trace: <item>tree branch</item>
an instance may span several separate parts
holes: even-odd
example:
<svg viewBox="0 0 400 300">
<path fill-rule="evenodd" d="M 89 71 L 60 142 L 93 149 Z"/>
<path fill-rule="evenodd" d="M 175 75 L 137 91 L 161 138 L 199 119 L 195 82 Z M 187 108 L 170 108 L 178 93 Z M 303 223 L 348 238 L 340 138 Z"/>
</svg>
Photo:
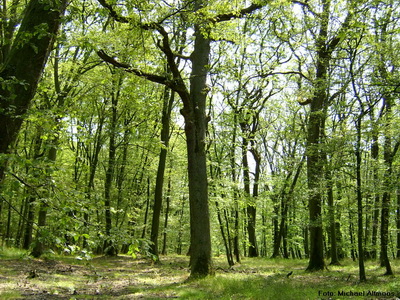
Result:
<svg viewBox="0 0 400 300">
<path fill-rule="evenodd" d="M 265 78 L 269 76 L 278 75 L 298 75 L 307 80 L 311 82 L 312 80 L 301 72 L 297 71 L 288 71 L 284 72 L 277 72 L 263 73 L 259 75 L 261 78 Z"/>
<path fill-rule="evenodd" d="M 114 58 L 105 53 L 103 49 L 96 52 L 100 58 L 104 61 L 118 68 L 124 69 L 126 72 L 135 74 L 135 75 L 156 83 L 162 84 L 170 88 L 179 94 L 185 104 L 189 101 L 189 93 L 179 73 L 179 78 L 174 77 L 173 81 L 167 77 L 145 72 L 141 71 L 132 67 L 128 64 L 119 62 Z"/>
<path fill-rule="evenodd" d="M 233 19 L 240 18 L 253 12 L 261 8 L 266 5 L 264 5 L 252 3 L 251 5 L 246 8 L 240 10 L 236 12 L 234 12 L 223 14 L 218 15 L 208 20 L 214 23 L 232 20 Z"/>
<path fill-rule="evenodd" d="M 115 11 L 113 7 L 104 0 L 98 0 L 99 3 L 105 8 L 109 11 L 111 17 L 116 21 L 122 23 L 130 23 L 131 20 L 129 18 L 122 16 Z"/>
<path fill-rule="evenodd" d="M 119 62 L 114 58 L 105 53 L 104 50 L 99 50 L 98 52 L 97 50 L 97 55 L 105 62 L 110 64 L 118 68 L 124 69 L 127 72 L 132 73 L 140 77 L 142 77 L 149 80 L 150 81 L 162 84 L 168 86 L 172 88 L 172 84 L 170 83 L 166 77 L 153 74 L 144 72 L 141 71 L 133 68 L 128 64 Z"/>
</svg>

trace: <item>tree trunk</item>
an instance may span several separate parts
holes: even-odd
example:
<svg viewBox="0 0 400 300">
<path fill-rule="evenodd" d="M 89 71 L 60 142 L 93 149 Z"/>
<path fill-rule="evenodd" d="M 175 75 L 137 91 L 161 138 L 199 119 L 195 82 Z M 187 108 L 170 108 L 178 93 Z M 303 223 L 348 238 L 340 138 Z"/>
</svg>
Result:
<svg viewBox="0 0 400 300">
<path fill-rule="evenodd" d="M 371 258 L 376 259 L 377 257 L 377 241 L 379 224 L 380 206 L 380 196 L 378 191 L 375 191 L 373 211 L 372 218 L 372 226 L 371 249 Z M 372 139 L 371 152 L 371 158 L 373 161 L 373 182 L 378 182 L 378 169 L 377 164 L 379 157 L 379 146 L 377 133 L 373 133 Z"/>
<path fill-rule="evenodd" d="M 248 148 L 247 150 L 248 143 L 248 139 L 245 137 L 243 137 L 242 146 L 242 162 L 243 166 L 244 188 L 245 196 L 247 199 L 246 213 L 247 217 L 247 230 L 249 246 L 248 247 L 248 257 L 257 257 L 258 255 L 255 227 L 256 215 L 256 207 L 255 198 L 251 196 L 250 189 L 250 173 L 248 161 L 247 156 Z M 243 131 L 245 135 L 245 131 L 243 130 Z"/>
<path fill-rule="evenodd" d="M 326 180 L 327 191 L 328 213 L 329 222 L 330 244 L 330 252 L 331 260 L 330 265 L 340 265 L 339 261 L 337 247 L 336 227 L 335 212 L 334 200 L 333 193 L 333 183 L 332 174 L 331 170 L 326 170 L 325 174 Z M 327 165 L 327 158 L 325 154 L 325 162 Z"/>
<path fill-rule="evenodd" d="M 239 235 L 240 229 L 238 201 L 238 192 L 236 188 L 237 187 L 233 187 L 233 199 L 234 207 L 232 211 L 234 219 L 234 225 L 233 248 L 233 252 L 237 263 L 240 263 L 240 250 Z M 233 183 L 237 182 L 236 167 L 236 155 L 235 155 L 237 132 L 237 114 L 235 113 L 233 117 L 234 118 L 233 125 L 233 129 L 231 142 L 230 153 L 230 159 L 231 179 Z"/>
<path fill-rule="evenodd" d="M 386 168 L 384 176 L 384 190 L 382 198 L 381 223 L 381 230 L 380 234 L 381 244 L 381 250 L 380 254 L 381 266 L 383 266 L 387 269 L 385 275 L 393 275 L 393 272 L 390 263 L 388 255 L 389 231 L 389 214 L 391 197 L 390 188 L 391 184 L 392 168 L 392 163 L 393 159 L 391 147 L 391 138 L 388 132 L 388 127 L 384 134 L 384 159 Z M 391 106 L 388 99 L 386 99 L 386 105 L 387 113 L 390 114 Z M 390 125 L 386 124 L 386 127 Z"/>
<path fill-rule="evenodd" d="M 195 27 L 195 33 L 194 50 L 191 56 L 192 66 L 192 71 L 190 81 L 190 98 L 182 110 L 185 121 L 185 131 L 187 147 L 189 191 L 190 215 L 190 231 L 191 235 L 190 242 L 190 255 L 191 277 L 203 277 L 213 273 L 211 253 L 211 243 L 210 222 L 208 200 L 208 187 L 205 144 L 207 124 L 206 109 L 206 97 L 207 91 L 206 78 L 208 73 L 210 46 L 210 41 L 205 35 L 202 27 L 196 24 Z M 196 10 L 201 8 L 202 4 L 196 1 Z"/>
<path fill-rule="evenodd" d="M 0 154 L 6 154 L 11 153 L 13 145 L 16 139 L 27 110 L 34 95 L 50 51 L 52 47 L 60 24 L 60 20 L 68 1 L 64 0 L 57 1 L 51 0 L 47 0 L 41 1 L 31 0 L 28 4 L 25 10 L 23 19 L 17 34 L 3 66 L 0 75 L 5 84 L 0 87 Z M 7 163 L 7 159 L 0 160 L 0 185 L 4 178 L 4 174 Z M 38 28 L 46 28 L 46 32 L 37 33 Z"/>
<path fill-rule="evenodd" d="M 99 156 L 102 145 L 102 136 L 105 120 L 105 115 L 103 112 L 103 115 L 99 116 L 99 120 L 96 127 L 96 131 L 94 135 L 94 140 L 93 151 L 92 153 L 88 152 L 86 153 L 89 163 L 89 171 L 87 184 L 85 194 L 85 198 L 87 201 L 86 208 L 92 199 L 92 192 L 95 187 L 95 177 L 98 165 L 99 160 Z M 84 220 L 84 228 L 87 228 L 90 220 L 89 219 L 90 217 L 88 212 L 84 212 L 83 216 Z M 87 247 L 87 241 L 85 237 L 82 243 L 82 247 L 85 248 Z M 83 232 L 88 233 L 87 229 L 83 229 L 87 232 Z M 89 147 L 85 149 L 90 149 Z"/>
<path fill-rule="evenodd" d="M 118 84 L 118 92 L 113 91 L 111 97 L 111 115 L 109 135 L 108 163 L 105 176 L 104 191 L 104 202 L 105 224 L 105 238 L 103 250 L 105 255 L 109 256 L 113 256 L 117 255 L 117 251 L 116 247 L 112 241 L 111 233 L 112 229 L 111 201 L 111 192 L 112 186 L 115 170 L 115 160 L 117 147 L 116 144 L 116 136 L 117 116 L 119 92 L 119 87 L 122 81 L 121 77 Z"/>
<path fill-rule="evenodd" d="M 321 188 L 323 184 L 324 172 L 324 161 L 321 153 L 323 145 L 326 109 L 328 98 L 327 93 L 328 77 L 328 72 L 330 56 L 332 50 L 328 49 L 328 31 L 330 0 L 323 0 L 323 12 L 321 15 L 321 23 L 319 33 L 316 41 L 317 55 L 316 68 L 315 91 L 310 106 L 310 112 L 307 131 L 307 142 L 306 146 L 307 166 L 307 176 L 309 196 L 310 248 L 310 258 L 307 270 L 311 271 L 324 269 L 323 239 L 322 218 L 322 200 L 323 196 Z"/>
<path fill-rule="evenodd" d="M 396 258 L 399 259 L 400 257 L 400 186 L 397 190 L 397 209 L 396 220 L 397 238 L 397 247 Z M 397 181 L 400 182 L 400 178 L 399 177 Z"/>
<path fill-rule="evenodd" d="M 150 195 L 151 195 L 150 190 L 150 177 L 148 177 L 147 180 L 147 192 L 146 205 L 144 218 L 143 227 L 141 238 L 144 239 L 146 235 L 147 228 L 148 222 L 148 218 L 150 203 L 151 202 Z"/>
<path fill-rule="evenodd" d="M 170 118 L 173 104 L 174 100 L 174 92 L 171 93 L 169 89 L 165 87 L 163 98 L 162 122 L 161 135 L 161 140 L 162 146 L 160 152 L 155 186 L 155 190 L 153 210 L 151 233 L 150 237 L 152 243 L 150 249 L 150 251 L 156 258 L 158 262 L 159 258 L 158 239 L 159 233 L 159 227 L 163 196 L 164 176 L 166 163 L 167 153 L 167 148 L 169 144 L 169 140 L 170 132 L 169 128 L 170 126 Z"/>
<path fill-rule="evenodd" d="M 361 171 L 361 164 L 362 160 L 361 155 L 361 124 L 363 115 L 359 115 L 357 122 L 357 142 L 355 151 L 356 157 L 356 165 L 357 199 L 358 226 L 357 234 L 358 240 L 359 267 L 359 278 L 361 282 L 367 281 L 366 280 L 364 261 L 364 255 L 363 240 L 364 236 L 363 231 L 363 207 L 362 194 Z"/>
<path fill-rule="evenodd" d="M 37 199 L 37 195 L 35 193 L 32 189 L 27 187 L 29 192 L 29 195 L 26 200 L 26 220 L 23 241 L 23 249 L 28 250 L 31 246 L 32 241 L 33 237 L 33 231 L 35 215 L 34 204 Z M 41 156 L 42 146 L 42 141 L 41 136 L 43 132 L 41 127 L 38 127 L 35 137 L 34 136 L 33 149 L 32 148 L 33 153 L 32 156 L 34 160 L 39 158 Z M 34 173 L 35 178 L 38 175 Z M 35 170 L 32 171 L 35 172 Z"/>
<path fill-rule="evenodd" d="M 32 250 L 31 255 L 36 258 L 40 257 L 43 253 L 45 249 L 46 242 L 43 238 L 43 232 L 46 228 L 47 212 L 49 204 L 42 200 L 40 203 L 38 219 L 38 223 L 37 234 L 35 240 L 35 244 Z M 59 137 L 57 133 L 54 138 L 50 142 L 48 150 L 47 159 L 50 164 L 54 164 L 56 160 L 57 156 L 57 149 L 59 142 Z M 47 191 L 47 196 L 49 199 L 52 189 L 52 165 L 46 173 L 48 177 L 45 179 L 48 190 Z M 60 123 L 60 118 L 57 117 L 55 121 L 57 130 L 59 129 Z"/>
<path fill-rule="evenodd" d="M 162 252 L 160 252 L 164 255 L 167 255 L 167 235 L 168 221 L 170 209 L 171 187 L 171 177 L 169 177 L 168 184 L 168 189 L 167 193 L 166 202 L 165 217 L 164 221 L 163 240 L 163 245 Z"/>
<path fill-rule="evenodd" d="M 229 228 L 227 228 L 227 235 L 225 232 L 224 223 L 221 215 L 222 215 L 219 205 L 218 201 L 215 201 L 216 209 L 217 213 L 217 217 L 220 229 L 221 234 L 224 244 L 227 261 L 229 266 L 233 266 L 234 264 L 233 258 L 229 243 L 229 239 L 227 237 L 228 231 L 229 233 Z"/>
</svg>

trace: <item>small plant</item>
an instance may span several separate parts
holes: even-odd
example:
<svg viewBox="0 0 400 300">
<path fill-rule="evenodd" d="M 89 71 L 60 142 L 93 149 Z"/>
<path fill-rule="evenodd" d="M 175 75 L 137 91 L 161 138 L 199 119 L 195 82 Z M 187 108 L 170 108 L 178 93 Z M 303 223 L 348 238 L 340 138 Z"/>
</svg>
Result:
<svg viewBox="0 0 400 300">
<path fill-rule="evenodd" d="M 149 258 L 153 261 L 157 261 L 157 256 L 151 253 L 150 251 L 150 247 L 153 243 L 149 240 L 145 239 L 137 239 L 132 242 L 133 243 L 129 246 L 128 255 L 132 256 L 132 258 L 136 259 L 139 253 L 140 254 L 141 254 L 147 258 Z"/>
</svg>

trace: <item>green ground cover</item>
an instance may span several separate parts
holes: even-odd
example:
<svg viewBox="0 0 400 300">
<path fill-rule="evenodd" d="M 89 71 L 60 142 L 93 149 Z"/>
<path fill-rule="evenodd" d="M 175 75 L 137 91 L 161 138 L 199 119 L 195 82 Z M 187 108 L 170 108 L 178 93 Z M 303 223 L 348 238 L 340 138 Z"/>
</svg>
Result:
<svg viewBox="0 0 400 300">
<path fill-rule="evenodd" d="M 262 258 L 254 259 L 244 258 L 241 264 L 228 269 L 223 256 L 215 258 L 216 275 L 212 277 L 198 280 L 189 280 L 188 257 L 182 256 L 167 256 L 161 258 L 162 264 L 154 265 L 151 261 L 139 258 L 135 259 L 129 256 L 119 256 L 114 258 L 98 257 L 88 260 L 80 260 L 72 257 L 56 256 L 47 256 L 42 259 L 32 259 L 23 252 L 4 250 L 0 252 L 0 299 L 164 299 L 168 298 L 185 299 L 287 299 L 291 300 L 322 299 L 393 299 L 400 298 L 400 282 L 395 276 L 383 276 L 384 269 L 380 268 L 377 262 L 370 261 L 365 264 L 368 278 L 367 283 L 359 283 L 357 263 L 349 260 L 344 261 L 341 266 L 328 266 L 327 270 L 321 272 L 309 273 L 305 271 L 307 260 L 266 259 Z M 393 268 L 396 273 L 400 272 L 400 261 L 393 261 Z M 287 277 L 288 272 L 294 273 Z"/>
</svg>

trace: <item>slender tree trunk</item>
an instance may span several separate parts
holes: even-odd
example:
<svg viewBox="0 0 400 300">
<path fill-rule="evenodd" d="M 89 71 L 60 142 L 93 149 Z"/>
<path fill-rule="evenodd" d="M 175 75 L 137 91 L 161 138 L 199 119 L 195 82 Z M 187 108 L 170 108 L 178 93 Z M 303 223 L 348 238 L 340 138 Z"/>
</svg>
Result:
<svg viewBox="0 0 400 300">
<path fill-rule="evenodd" d="M 233 200 L 234 206 L 233 211 L 234 225 L 233 248 L 233 252 L 237 263 L 240 263 L 240 244 L 239 240 L 240 226 L 239 216 L 238 199 L 238 192 L 235 186 L 233 189 Z M 236 169 L 236 153 L 235 148 L 236 150 L 237 127 L 237 114 L 234 114 L 233 128 L 232 135 L 230 151 L 230 159 L 231 179 L 234 184 L 237 180 Z"/>
<path fill-rule="evenodd" d="M 87 201 L 88 206 L 92 198 L 92 192 L 95 187 L 95 177 L 98 165 L 99 160 L 99 156 L 102 145 L 102 136 L 104 124 L 105 120 L 104 113 L 99 117 L 98 125 L 96 127 L 96 131 L 94 135 L 94 140 L 93 153 L 87 153 L 89 164 L 89 171 L 87 184 L 86 188 L 85 197 Z M 90 217 L 88 212 L 84 212 L 83 216 L 84 220 L 84 228 L 87 228 L 90 220 L 89 219 Z M 82 244 L 83 248 L 88 247 L 86 238 L 84 238 Z M 87 231 L 83 233 L 88 233 Z"/>
<path fill-rule="evenodd" d="M 31 247 L 33 238 L 33 231 L 35 215 L 34 204 L 37 199 L 37 196 L 33 190 L 30 188 L 28 189 L 29 195 L 26 201 L 26 218 L 27 218 L 25 226 L 23 242 L 23 249 L 27 250 Z M 42 142 L 41 135 L 43 134 L 41 126 L 39 127 L 35 136 L 33 146 L 33 160 L 38 159 L 41 155 Z M 34 176 L 38 176 L 35 173 Z"/>
<path fill-rule="evenodd" d="M 273 231 L 273 253 L 271 257 L 271 258 L 275 258 L 279 256 L 281 254 L 279 253 L 281 241 L 280 228 L 279 224 L 280 224 L 278 217 L 279 213 L 279 203 L 278 196 L 279 195 L 275 194 L 271 196 L 273 204 L 273 215 L 272 219 Z M 282 209 L 281 207 L 281 211 L 282 213 Z M 282 205 L 282 200 L 281 203 Z"/>
<path fill-rule="evenodd" d="M 229 239 L 227 238 L 227 234 L 225 233 L 224 224 L 223 220 L 221 215 L 222 215 L 219 205 L 218 201 L 215 201 L 216 208 L 217 212 L 217 217 L 221 233 L 222 238 L 224 243 L 225 251 L 229 267 L 234 265 L 233 257 L 229 245 Z"/>
<path fill-rule="evenodd" d="M 371 258 L 376 259 L 377 257 L 377 241 L 379 224 L 380 206 L 380 197 L 379 192 L 375 191 L 373 211 L 372 218 L 372 226 L 371 249 Z M 373 133 L 372 139 L 371 152 L 371 158 L 373 161 L 373 182 L 378 182 L 378 172 L 377 163 L 379 156 L 379 146 L 377 133 Z"/>
<path fill-rule="evenodd" d="M 354 228 L 352 216 L 353 214 L 349 206 L 348 210 L 349 214 L 349 232 L 350 238 L 351 256 L 352 260 L 355 261 L 357 257 L 356 248 L 354 238 Z"/>
<path fill-rule="evenodd" d="M 166 163 L 167 153 L 167 148 L 169 144 L 169 140 L 170 132 L 169 128 L 170 126 L 170 118 L 173 104 L 174 100 L 174 92 L 171 93 L 169 89 L 165 87 L 163 98 L 162 122 L 161 135 L 161 139 L 162 147 L 160 151 L 158 169 L 156 178 L 153 211 L 151 233 L 150 237 L 152 242 L 151 246 L 150 251 L 153 255 L 157 257 L 157 262 L 159 259 L 158 239 L 159 233 L 159 227 L 163 196 L 164 176 Z"/>
<path fill-rule="evenodd" d="M 181 203 L 181 208 L 179 212 L 179 227 L 176 245 L 176 253 L 179 255 L 183 254 L 182 253 L 182 243 L 184 220 L 184 212 L 185 204 L 186 200 L 184 196 L 182 196 Z"/>
<path fill-rule="evenodd" d="M 250 177 L 249 166 L 247 156 L 247 138 L 243 138 L 243 147 L 242 151 L 243 159 L 243 166 L 245 190 L 246 195 L 249 199 L 246 209 L 247 219 L 247 229 L 249 245 L 248 250 L 248 257 L 258 257 L 258 251 L 256 235 L 256 200 L 258 196 L 258 182 L 260 170 L 260 159 L 257 154 L 253 154 L 255 160 L 256 166 L 254 183 L 253 188 L 253 195 L 250 194 Z"/>
<path fill-rule="evenodd" d="M 399 259 L 400 257 L 400 186 L 397 190 L 397 209 L 396 220 L 397 238 L 397 247 L 396 258 Z M 398 182 L 400 182 L 400 179 L 398 175 Z"/>
<path fill-rule="evenodd" d="M 128 153 L 130 133 L 130 129 L 127 128 L 129 121 L 125 120 L 124 124 L 125 128 L 123 139 L 123 145 L 121 162 L 116 175 L 117 198 L 117 202 L 116 207 L 117 211 L 115 219 L 115 227 L 119 227 L 123 224 L 125 219 L 126 211 L 122 214 L 122 219 L 120 211 L 122 208 L 122 202 L 124 193 L 124 187 L 123 187 L 126 175 L 126 167 L 128 163 Z"/>
<path fill-rule="evenodd" d="M 32 250 L 31 255 L 36 258 L 41 256 L 45 249 L 46 242 L 43 238 L 43 231 L 46 230 L 47 211 L 49 206 L 47 202 L 41 201 L 39 209 L 37 234 L 36 236 L 35 245 Z M 50 145 L 48 151 L 47 158 L 50 164 L 54 165 L 56 161 L 57 155 L 57 148 L 59 144 L 59 137 L 57 131 L 57 135 L 51 140 Z M 46 184 L 48 188 L 48 198 L 51 194 L 52 190 L 52 166 L 50 166 L 49 170 L 47 170 L 48 177 L 46 179 Z M 55 121 L 57 130 L 60 125 L 60 120 L 58 117 Z"/>
<path fill-rule="evenodd" d="M 356 165 L 357 199 L 358 226 L 357 234 L 358 240 L 359 278 L 361 282 L 367 281 L 366 280 L 364 261 L 364 254 L 363 241 L 364 237 L 363 226 L 363 207 L 362 194 L 361 171 L 361 123 L 363 115 L 359 115 L 357 122 L 357 141 L 355 153 L 356 155 Z"/>
<path fill-rule="evenodd" d="M 164 221 L 163 240 L 163 244 L 162 253 L 163 255 L 167 255 L 167 233 L 169 214 L 170 210 L 171 192 L 171 177 L 169 177 L 168 184 L 168 189 L 167 193 L 166 202 L 165 217 Z"/>
<path fill-rule="evenodd" d="M 240 239 L 239 241 L 240 229 L 239 211 L 238 202 L 238 195 L 236 191 L 234 191 L 234 206 L 235 204 L 234 213 L 234 231 L 233 246 L 233 250 L 236 262 L 239 263 L 241 262 L 240 251 Z"/>
<path fill-rule="evenodd" d="M 327 193 L 328 211 L 329 224 L 330 240 L 330 250 L 331 260 L 330 265 L 340 265 L 339 261 L 337 247 L 336 227 L 335 212 L 334 200 L 333 191 L 333 183 L 332 174 L 331 170 L 326 170 L 325 174 L 326 178 Z M 325 154 L 325 161 L 327 165 L 327 158 Z"/>
<path fill-rule="evenodd" d="M 381 230 L 380 234 L 381 242 L 381 249 L 380 255 L 381 265 L 385 267 L 386 271 L 385 275 L 393 275 L 393 272 L 390 263 L 388 255 L 389 233 L 389 215 L 391 196 L 390 190 L 392 171 L 392 157 L 391 142 L 391 138 L 387 132 L 385 132 L 384 143 L 384 159 L 386 167 L 384 178 L 384 190 L 382 198 L 381 223 Z M 390 114 L 390 103 L 386 103 L 387 107 L 387 113 Z"/>
<path fill-rule="evenodd" d="M 115 161 L 117 147 L 116 142 L 116 130 L 117 126 L 118 110 L 118 105 L 120 90 L 120 86 L 122 83 L 122 76 L 118 80 L 117 86 L 113 86 L 113 89 L 117 88 L 117 91 L 112 91 L 111 98 L 111 113 L 109 139 L 108 159 L 108 163 L 105 176 L 104 191 L 104 202 L 105 224 L 105 239 L 103 249 L 105 255 L 109 256 L 113 256 L 117 255 L 117 250 L 115 245 L 113 244 L 111 235 L 112 229 L 111 201 L 111 191 L 114 177 L 116 160 Z"/>
<path fill-rule="evenodd" d="M 148 218 L 150 203 L 151 202 L 150 195 L 151 195 L 150 190 L 150 177 L 148 177 L 147 180 L 147 192 L 146 205 L 144 218 L 143 227 L 141 238 L 144 239 L 146 235 L 147 228 L 148 222 Z"/>
</svg>

